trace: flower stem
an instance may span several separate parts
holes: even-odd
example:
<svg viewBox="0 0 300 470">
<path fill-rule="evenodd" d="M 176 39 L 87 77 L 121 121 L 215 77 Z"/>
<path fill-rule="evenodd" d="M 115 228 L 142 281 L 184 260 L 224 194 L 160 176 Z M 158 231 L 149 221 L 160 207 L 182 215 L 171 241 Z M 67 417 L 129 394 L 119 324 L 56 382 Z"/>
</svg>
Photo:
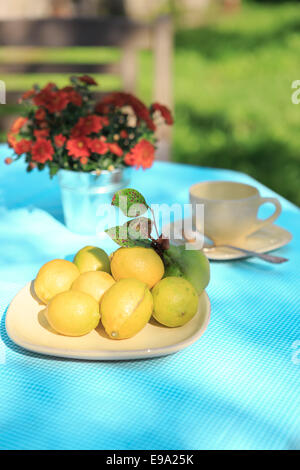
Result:
<svg viewBox="0 0 300 470">
<path fill-rule="evenodd" d="M 158 228 L 157 227 L 155 217 L 154 212 L 152 208 L 150 208 L 153 218 L 154 225 L 157 236 L 159 238 Z"/>
</svg>

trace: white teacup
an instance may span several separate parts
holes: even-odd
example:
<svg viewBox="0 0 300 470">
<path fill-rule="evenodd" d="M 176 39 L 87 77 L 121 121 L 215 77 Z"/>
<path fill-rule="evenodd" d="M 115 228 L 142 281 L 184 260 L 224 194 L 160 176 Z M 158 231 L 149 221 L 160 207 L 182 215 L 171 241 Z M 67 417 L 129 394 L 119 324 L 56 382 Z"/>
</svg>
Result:
<svg viewBox="0 0 300 470">
<path fill-rule="evenodd" d="M 217 244 L 232 244 L 255 232 L 264 226 L 272 223 L 278 218 L 281 212 L 281 203 L 275 198 L 265 198 L 261 197 L 258 190 L 254 187 L 247 184 L 225 181 L 208 181 L 199 183 L 190 186 L 190 201 L 192 205 L 193 218 L 197 230 L 203 233 Z M 258 211 L 260 206 L 266 203 L 273 203 L 275 206 L 275 211 L 269 218 L 262 220 L 257 217 Z M 200 220 L 195 220 L 196 208 L 196 204 L 204 204 L 204 227 Z"/>
</svg>

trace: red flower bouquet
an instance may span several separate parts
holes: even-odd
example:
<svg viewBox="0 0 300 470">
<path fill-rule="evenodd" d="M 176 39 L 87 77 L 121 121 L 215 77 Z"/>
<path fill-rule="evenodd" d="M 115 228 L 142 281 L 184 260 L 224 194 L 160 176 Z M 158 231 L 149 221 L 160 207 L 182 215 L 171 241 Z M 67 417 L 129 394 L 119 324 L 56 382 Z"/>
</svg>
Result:
<svg viewBox="0 0 300 470">
<path fill-rule="evenodd" d="M 155 136 L 156 124 L 157 119 L 169 125 L 173 125 L 173 118 L 168 108 L 155 102 L 149 108 L 137 98 L 129 93 L 115 92 L 105 96 L 99 103 L 94 102 L 90 88 L 97 84 L 91 76 L 71 77 L 71 85 L 59 89 L 54 83 L 50 83 L 41 89 L 36 86 L 23 95 L 21 101 L 26 103 L 25 113 L 24 117 L 19 117 L 13 124 L 8 134 L 8 145 L 13 148 L 16 155 L 14 159 L 6 158 L 5 163 L 9 164 L 24 155 L 28 172 L 36 168 L 41 171 L 45 166 L 49 167 L 51 177 L 60 169 L 75 171 L 88 172 L 107 170 L 112 170 L 129 166 L 148 168 L 153 164 L 156 140 Z"/>
</svg>

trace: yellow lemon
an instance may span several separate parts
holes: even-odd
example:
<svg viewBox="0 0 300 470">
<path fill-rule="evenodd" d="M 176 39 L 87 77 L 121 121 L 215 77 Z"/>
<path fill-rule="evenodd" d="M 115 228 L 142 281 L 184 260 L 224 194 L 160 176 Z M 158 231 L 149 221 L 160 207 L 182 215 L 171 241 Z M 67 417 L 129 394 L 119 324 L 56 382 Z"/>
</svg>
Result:
<svg viewBox="0 0 300 470">
<path fill-rule="evenodd" d="M 106 332 L 112 339 L 123 339 L 132 337 L 136 334 L 146 325 L 150 318 L 153 310 L 153 299 L 148 286 L 144 283 L 136 279 L 122 279 L 116 283 L 105 292 L 100 305 L 101 319 Z"/>
<path fill-rule="evenodd" d="M 175 327 L 182 326 L 194 317 L 198 309 L 198 304 L 199 300 L 197 292 L 191 283 L 185 279 L 180 277 L 167 277 L 156 284 L 152 291 L 154 306 L 153 317 L 160 323 L 169 327 Z"/>
<path fill-rule="evenodd" d="M 136 247 L 132 247 L 130 248 L 121 248 L 114 252 L 111 261 L 111 269 L 113 277 L 117 280 L 125 278 L 135 278 L 147 284 L 151 288 L 164 276 L 164 265 L 160 257 L 152 248 Z"/>
<path fill-rule="evenodd" d="M 110 288 L 115 282 L 112 276 L 106 272 L 96 271 L 92 271 L 90 272 L 86 272 L 81 274 L 74 282 L 71 289 L 74 290 L 84 292 L 92 296 L 99 303 L 101 299 L 106 290 Z"/>
<path fill-rule="evenodd" d="M 42 302 L 47 303 L 58 293 L 66 291 L 70 289 L 73 282 L 80 274 L 78 269 L 72 262 L 61 259 L 55 259 L 48 262 L 42 266 L 38 273 L 34 282 L 34 289 L 37 296 Z"/>
<path fill-rule="evenodd" d="M 52 299 L 47 308 L 46 315 L 48 321 L 51 327 L 59 333 L 68 336 L 81 336 L 86 334 L 96 328 L 100 320 L 99 305 L 95 299 L 86 293 L 71 290 L 57 295 Z"/>
<path fill-rule="evenodd" d="M 104 271 L 110 274 L 110 263 L 109 258 L 105 251 L 100 248 L 92 246 L 86 246 L 77 252 L 74 258 L 73 262 L 78 268 L 81 273 L 91 271 Z"/>
</svg>

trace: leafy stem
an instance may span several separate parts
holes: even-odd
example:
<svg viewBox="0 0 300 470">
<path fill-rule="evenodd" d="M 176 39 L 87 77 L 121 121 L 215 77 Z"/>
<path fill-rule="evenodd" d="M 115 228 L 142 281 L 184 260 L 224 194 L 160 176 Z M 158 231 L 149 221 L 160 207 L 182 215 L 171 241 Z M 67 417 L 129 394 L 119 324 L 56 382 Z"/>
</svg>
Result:
<svg viewBox="0 0 300 470">
<path fill-rule="evenodd" d="M 122 225 L 110 228 L 105 231 L 119 246 L 126 247 L 142 246 L 147 247 L 151 247 L 162 257 L 165 249 L 166 251 L 169 247 L 169 240 L 160 235 L 158 229 L 153 209 L 148 205 L 143 195 L 135 189 L 128 188 L 117 191 L 112 198 L 112 205 L 119 208 L 127 217 L 135 217 Z M 150 209 L 152 215 L 152 219 L 140 216 Z M 151 234 L 152 230 L 152 226 L 154 226 L 157 238 L 153 238 Z"/>
<path fill-rule="evenodd" d="M 152 208 L 150 208 L 152 214 L 153 220 L 154 225 L 157 236 L 159 239 L 159 234 L 155 218 L 155 216 L 154 212 Z"/>
</svg>

